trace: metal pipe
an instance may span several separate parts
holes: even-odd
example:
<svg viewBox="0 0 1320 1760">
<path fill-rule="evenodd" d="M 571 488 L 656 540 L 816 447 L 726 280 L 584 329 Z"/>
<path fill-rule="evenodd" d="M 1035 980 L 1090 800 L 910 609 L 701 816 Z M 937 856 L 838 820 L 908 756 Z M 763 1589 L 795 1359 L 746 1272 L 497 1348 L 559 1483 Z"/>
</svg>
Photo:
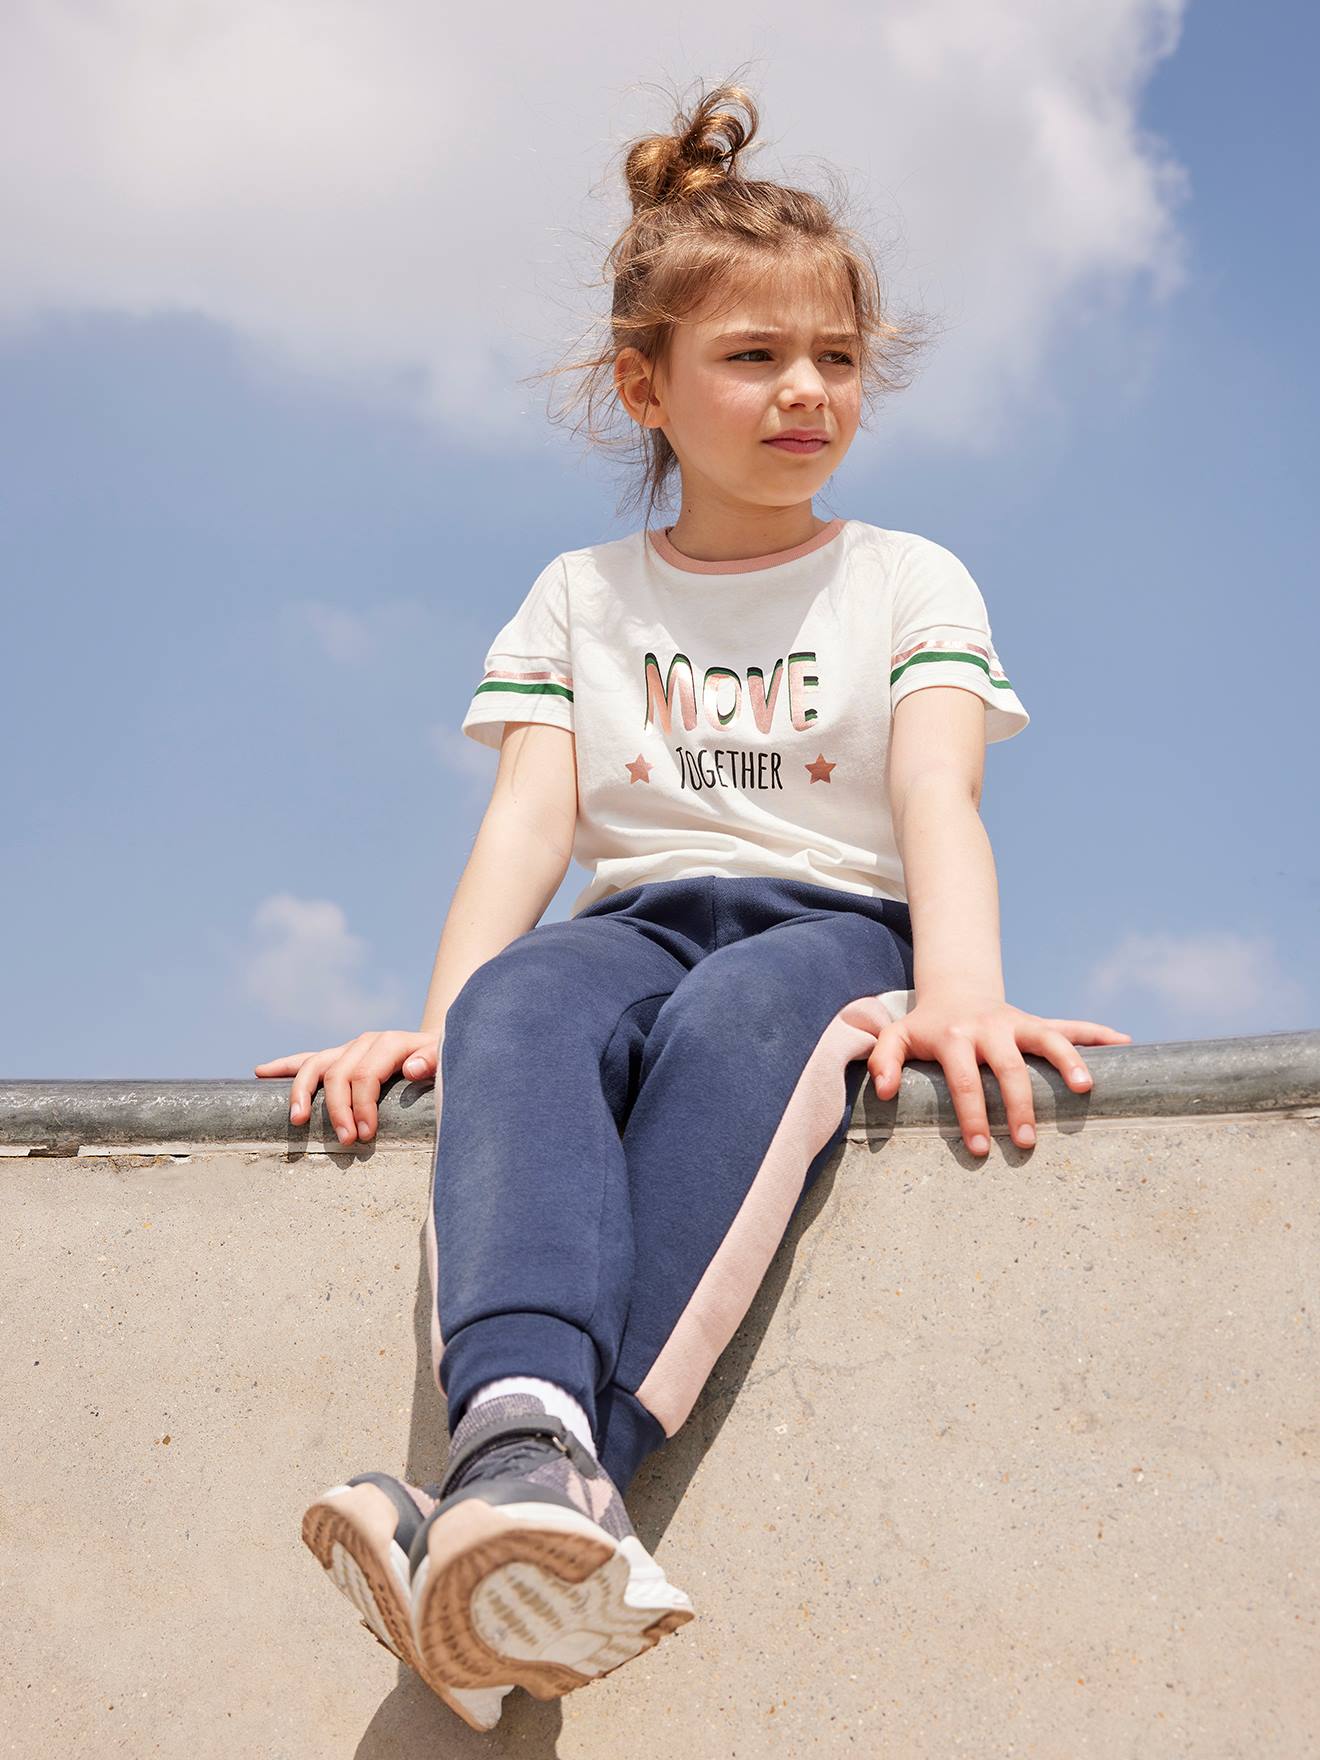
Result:
<svg viewBox="0 0 1320 1760">
<path fill-rule="evenodd" d="M 69 1155 L 82 1145 L 252 1143 L 341 1148 L 324 1112 L 324 1091 L 318 1091 L 308 1124 L 295 1128 L 288 1121 L 289 1082 L 253 1078 L 208 1080 L 0 1080 L 0 1147 Z M 1028 1055 L 1037 1122 L 1067 1128 L 1087 1121 L 1297 1112 L 1320 1107 L 1320 1029 L 1243 1037 L 1080 1048 L 1094 1079 L 1089 1094 L 1074 1094 L 1051 1063 Z M 864 1081 L 849 1129 L 869 1136 L 917 1127 L 956 1131 L 956 1115 L 939 1064 L 909 1063 L 896 1098 L 882 1103 Z M 435 1115 L 433 1085 L 394 1077 L 382 1090 L 376 1143 L 401 1145 L 434 1141 Z M 1006 1131 L 1002 1103 L 993 1071 L 981 1066 L 992 1133 Z M 517 1071 L 510 1069 L 511 1104 Z"/>
</svg>

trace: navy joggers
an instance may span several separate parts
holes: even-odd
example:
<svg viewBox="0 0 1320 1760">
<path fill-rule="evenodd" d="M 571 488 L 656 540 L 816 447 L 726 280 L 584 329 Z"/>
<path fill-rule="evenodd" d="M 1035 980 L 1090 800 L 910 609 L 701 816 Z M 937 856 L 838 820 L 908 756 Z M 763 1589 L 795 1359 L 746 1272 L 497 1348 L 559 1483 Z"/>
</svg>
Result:
<svg viewBox="0 0 1320 1760">
<path fill-rule="evenodd" d="M 642 884 L 602 897 L 566 921 L 537 924 L 473 972 L 447 1011 L 441 1053 L 440 1111 L 427 1231 L 432 1297 L 432 1372 L 447 1401 L 451 1431 L 479 1385 L 509 1375 L 539 1376 L 565 1387 L 589 1415 L 603 1466 L 624 1491 L 644 1457 L 677 1431 L 750 1304 L 798 1204 L 845 1133 L 880 1026 L 909 1007 L 913 979 L 910 912 L 904 903 L 784 878 L 706 876 Z"/>
</svg>

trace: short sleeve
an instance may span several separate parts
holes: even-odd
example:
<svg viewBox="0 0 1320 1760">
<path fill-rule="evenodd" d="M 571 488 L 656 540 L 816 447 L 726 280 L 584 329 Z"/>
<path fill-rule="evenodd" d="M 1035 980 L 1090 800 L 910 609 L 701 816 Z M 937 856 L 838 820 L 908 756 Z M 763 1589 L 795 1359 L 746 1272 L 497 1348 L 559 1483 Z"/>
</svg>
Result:
<svg viewBox="0 0 1320 1760">
<path fill-rule="evenodd" d="M 483 673 L 461 724 L 460 730 L 484 745 L 499 748 L 505 721 L 543 722 L 573 730 L 573 688 L 565 563 L 559 556 L 540 572 L 519 608 L 495 637 L 485 657 Z"/>
<path fill-rule="evenodd" d="M 890 682 L 891 710 L 910 692 L 929 685 L 953 685 L 979 694 L 987 708 L 986 743 L 1004 740 L 1028 726 L 1030 718 L 1003 669 L 993 645 L 988 614 L 980 590 L 967 568 L 952 552 L 932 540 L 914 537 L 898 562 L 894 593 Z"/>
</svg>

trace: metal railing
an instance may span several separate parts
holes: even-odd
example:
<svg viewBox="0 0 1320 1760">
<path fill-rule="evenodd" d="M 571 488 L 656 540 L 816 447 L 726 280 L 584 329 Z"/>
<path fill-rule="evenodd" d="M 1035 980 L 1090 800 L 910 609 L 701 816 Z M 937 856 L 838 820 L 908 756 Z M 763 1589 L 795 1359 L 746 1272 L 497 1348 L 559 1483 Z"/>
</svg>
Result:
<svg viewBox="0 0 1320 1760">
<path fill-rule="evenodd" d="M 377 1137 L 370 1143 L 341 1147 L 324 1111 L 324 1094 L 318 1091 L 308 1123 L 295 1128 L 288 1123 L 288 1082 L 255 1079 L 177 1080 L 0 1080 L 0 1147 L 40 1154 L 73 1155 L 81 1146 L 259 1144 L 354 1154 L 374 1147 L 417 1144 L 435 1140 L 434 1087 L 396 1077 L 381 1092 Z M 1320 1108 L 1320 1029 L 1242 1037 L 1081 1048 L 1094 1082 L 1086 1095 L 1072 1092 L 1052 1064 L 1028 1055 L 1037 1121 L 1042 1126 L 1076 1127 L 1092 1120 L 1185 1118 L 1261 1114 L 1306 1114 Z M 855 1104 L 850 1130 L 880 1134 L 919 1127 L 956 1132 L 956 1117 L 939 1064 L 909 1063 L 896 1097 L 881 1102 L 865 1081 Z M 1003 1107 L 993 1072 L 982 1066 L 992 1133 L 1006 1134 Z M 510 1104 L 516 1104 L 516 1071 L 510 1069 Z"/>
</svg>

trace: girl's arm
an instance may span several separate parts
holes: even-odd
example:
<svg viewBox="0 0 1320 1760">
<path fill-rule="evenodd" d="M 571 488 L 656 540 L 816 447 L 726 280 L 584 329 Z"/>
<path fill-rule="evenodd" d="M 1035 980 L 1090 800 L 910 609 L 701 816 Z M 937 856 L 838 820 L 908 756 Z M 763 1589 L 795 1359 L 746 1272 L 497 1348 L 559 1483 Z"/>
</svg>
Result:
<svg viewBox="0 0 1320 1760">
<path fill-rule="evenodd" d="M 440 1047 L 448 1008 L 472 972 L 537 923 L 562 882 L 571 858 L 578 811 L 575 738 L 570 729 L 542 723 L 510 722 L 505 726 L 491 799 L 446 915 L 420 1027 L 362 1033 L 343 1044 L 320 1051 L 293 1054 L 256 1066 L 255 1075 L 267 1078 L 292 1077 L 288 1112 L 293 1125 L 307 1124 L 317 1087 L 324 1083 L 326 1112 L 342 1144 L 371 1139 L 376 1134 L 380 1088 L 400 1068 L 411 1081 L 435 1076 L 438 1089 Z"/>
<path fill-rule="evenodd" d="M 555 725 L 507 722 L 491 799 L 447 911 L 419 1030 L 435 1036 L 438 1049 L 448 1008 L 471 974 L 513 940 L 536 925 L 561 884 L 571 860 L 578 807 L 574 734 Z"/>
<path fill-rule="evenodd" d="M 896 1094 L 907 1056 L 942 1064 L 968 1150 L 977 1155 L 989 1152 L 989 1130 L 980 1061 L 994 1069 L 1014 1141 L 1025 1147 L 1035 1141 L 1032 1091 L 1023 1050 L 1052 1060 L 1075 1091 L 1085 1092 L 1092 1079 L 1074 1044 L 1121 1043 L 1131 1036 L 1095 1022 L 1041 1018 L 1006 1003 L 1003 984 L 996 871 L 988 836 L 979 815 L 985 756 L 985 705 L 977 693 L 951 686 L 930 686 L 912 692 L 895 706 L 889 754 L 888 787 L 896 839 L 902 859 L 913 930 L 915 1006 L 906 1016 L 882 1029 L 868 1063 L 880 1097 Z"/>
</svg>

